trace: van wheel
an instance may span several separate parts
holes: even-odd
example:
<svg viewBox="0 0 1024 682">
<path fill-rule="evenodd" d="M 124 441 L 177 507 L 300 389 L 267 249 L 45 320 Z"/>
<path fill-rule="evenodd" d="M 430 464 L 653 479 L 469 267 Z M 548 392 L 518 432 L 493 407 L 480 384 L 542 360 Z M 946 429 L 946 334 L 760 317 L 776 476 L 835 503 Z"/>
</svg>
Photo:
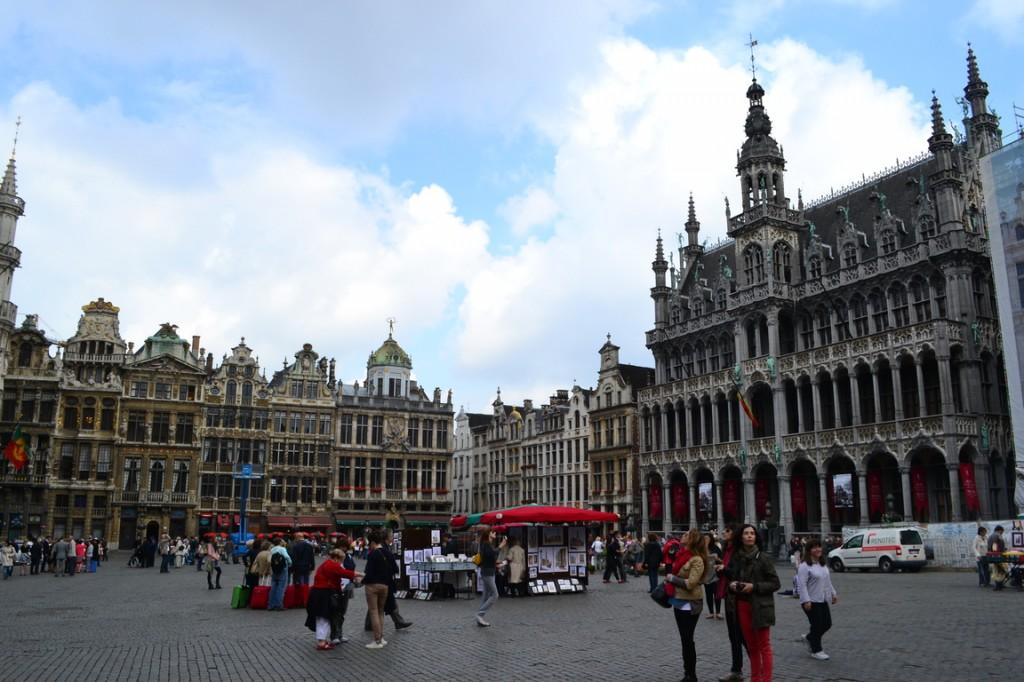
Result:
<svg viewBox="0 0 1024 682">
<path fill-rule="evenodd" d="M 879 561 L 879 568 L 882 572 L 889 573 L 893 572 L 894 568 L 894 565 L 892 561 L 889 557 L 882 557 Z"/>
<path fill-rule="evenodd" d="M 831 569 L 833 572 L 840 573 L 844 572 L 845 567 L 841 559 L 837 558 L 831 559 Z"/>
</svg>

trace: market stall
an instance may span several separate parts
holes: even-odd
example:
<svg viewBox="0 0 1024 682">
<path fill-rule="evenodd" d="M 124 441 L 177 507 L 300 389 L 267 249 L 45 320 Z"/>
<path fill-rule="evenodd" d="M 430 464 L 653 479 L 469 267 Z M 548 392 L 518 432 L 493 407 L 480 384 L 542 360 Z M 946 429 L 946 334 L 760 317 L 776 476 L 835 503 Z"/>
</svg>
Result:
<svg viewBox="0 0 1024 682">
<path fill-rule="evenodd" d="M 528 505 L 512 508 L 454 517 L 451 522 L 453 530 L 484 525 L 502 529 L 508 537 L 517 539 L 527 555 L 528 589 L 531 595 L 563 594 L 585 592 L 588 582 L 587 559 L 587 525 L 618 522 L 618 514 L 576 508 L 539 505 Z"/>
</svg>

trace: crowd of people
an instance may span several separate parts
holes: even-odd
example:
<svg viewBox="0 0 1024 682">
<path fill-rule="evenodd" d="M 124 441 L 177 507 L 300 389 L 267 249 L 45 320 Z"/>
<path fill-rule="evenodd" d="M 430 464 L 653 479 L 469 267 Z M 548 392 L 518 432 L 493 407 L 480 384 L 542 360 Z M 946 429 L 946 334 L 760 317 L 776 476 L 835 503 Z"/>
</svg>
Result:
<svg viewBox="0 0 1024 682">
<path fill-rule="evenodd" d="M 731 652 L 730 671 L 720 678 L 720 682 L 743 682 L 743 651 L 747 654 L 752 682 L 767 682 L 773 679 L 773 654 L 770 629 L 775 625 L 775 596 L 781 586 L 773 557 L 765 551 L 760 531 L 751 524 L 727 526 L 720 538 L 716 533 L 692 529 L 679 538 L 662 538 L 652 532 L 640 548 L 638 567 L 646 571 L 649 581 L 648 593 L 672 609 L 681 644 L 684 673 L 683 682 L 696 682 L 697 654 L 694 635 L 702 613 L 706 610 L 705 619 L 725 621 Z M 830 607 L 839 601 L 826 562 L 827 553 L 822 542 L 812 537 L 794 542 L 794 555 L 798 556 L 794 591 L 808 620 L 808 631 L 799 638 L 816 660 L 829 660 L 821 639 L 831 627 Z M 613 533 L 604 547 L 606 576 L 609 562 L 619 563 L 614 556 L 620 538 Z M 601 557 L 602 540 L 597 537 L 591 547 L 594 557 Z M 659 575 L 665 573 L 664 584 Z"/>
<path fill-rule="evenodd" d="M 17 575 L 22 576 L 50 573 L 55 577 L 73 576 L 79 573 L 95 573 L 108 556 L 106 540 L 99 538 L 74 538 L 70 535 L 66 535 L 54 541 L 49 537 L 8 540 L 0 548 L 0 564 L 4 581 Z"/>
</svg>

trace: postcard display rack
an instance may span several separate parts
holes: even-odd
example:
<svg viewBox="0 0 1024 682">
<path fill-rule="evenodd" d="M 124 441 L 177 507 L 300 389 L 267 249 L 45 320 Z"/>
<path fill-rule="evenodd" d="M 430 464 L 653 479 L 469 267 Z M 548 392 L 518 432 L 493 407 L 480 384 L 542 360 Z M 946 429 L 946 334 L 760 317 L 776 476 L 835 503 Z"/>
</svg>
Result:
<svg viewBox="0 0 1024 682">
<path fill-rule="evenodd" d="M 438 563 L 441 553 L 441 530 L 420 528 L 407 528 L 402 531 L 400 539 L 396 532 L 396 543 L 400 542 L 400 546 L 394 549 L 400 563 L 401 574 L 397 583 L 396 598 L 404 599 L 433 600 L 439 596 L 449 596 L 460 591 L 460 582 L 467 582 L 461 591 L 472 592 L 472 587 L 468 584 L 469 578 L 460 581 L 459 572 L 471 574 L 476 567 L 471 563 L 458 566 Z M 446 575 L 453 576 L 454 584 L 444 581 Z"/>
<path fill-rule="evenodd" d="M 588 580 L 586 546 L 586 528 L 582 526 L 533 526 L 509 528 L 509 534 L 518 538 L 527 552 L 528 588 L 531 595 L 582 593 L 586 591 Z"/>
</svg>

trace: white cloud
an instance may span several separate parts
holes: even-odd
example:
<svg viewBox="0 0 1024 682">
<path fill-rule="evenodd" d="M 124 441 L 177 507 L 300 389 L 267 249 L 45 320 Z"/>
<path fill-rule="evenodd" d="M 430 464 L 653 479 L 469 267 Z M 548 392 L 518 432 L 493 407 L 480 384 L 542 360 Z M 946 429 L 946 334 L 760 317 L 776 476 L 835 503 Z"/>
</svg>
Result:
<svg viewBox="0 0 1024 682">
<path fill-rule="evenodd" d="M 557 149 L 548 191 L 558 213 L 553 233 L 545 240 L 530 238 L 516 252 L 496 258 L 470 281 L 460 312 L 459 350 L 465 367 L 497 377 L 531 377 L 532 383 L 566 387 L 575 376 L 583 386 L 595 383 L 597 350 L 609 330 L 622 349 L 622 361 L 651 364 L 642 336 L 654 319 L 649 293 L 656 227 L 664 230 L 668 247 L 675 244 L 671 233 L 682 229 L 688 192 L 693 192 L 702 228 L 701 239 L 715 240 L 725 235 L 724 196 L 732 196 L 734 211 L 738 208 L 735 151 L 742 142 L 749 74 L 745 64 L 723 64 L 710 52 L 697 46 L 684 52 L 656 51 L 634 40 L 614 40 L 604 45 L 604 68 L 599 77 L 578 87 L 574 106 L 562 116 L 542 122 Z M 798 186 L 810 197 L 923 150 L 928 136 L 926 110 L 907 90 L 880 82 L 854 57 L 835 62 L 796 42 L 782 41 L 760 47 L 767 108 L 788 160 L 788 189 L 794 200 Z"/>
<path fill-rule="evenodd" d="M 74 333 L 78 306 L 100 295 L 122 307 L 122 332 L 126 339 L 141 342 L 165 319 L 177 323 L 182 335 L 202 334 L 205 347 L 222 353 L 244 335 L 272 370 L 267 354 L 289 356 L 307 340 L 324 353 L 349 352 L 344 371 L 357 372 L 366 353 L 384 338 L 386 317 L 397 316 L 407 340 L 435 327 L 450 308 L 457 288 L 487 262 L 488 226 L 460 218 L 446 190 L 434 185 L 413 189 L 395 187 L 378 174 L 319 162 L 279 140 L 265 127 L 247 125 L 225 143 L 201 121 L 181 129 L 178 122 L 134 123 L 111 101 L 89 109 L 77 107 L 42 83 L 21 91 L 9 108 L 33 123 L 23 138 L 18 187 L 28 206 L 16 240 L 25 253 L 23 269 L 15 279 L 14 298 L 24 312 L 38 311 L 61 339 Z M 186 154 L 174 144 L 177 139 L 188 139 Z M 247 136 L 252 142 L 238 148 L 236 142 Z"/>
<path fill-rule="evenodd" d="M 547 189 L 537 186 L 530 186 L 524 192 L 509 199 L 498 209 L 498 214 L 508 222 L 514 234 L 521 237 L 525 235 L 535 228 L 547 226 L 558 216 L 558 206 Z"/>
<path fill-rule="evenodd" d="M 1005 41 L 1012 44 L 1019 44 L 1024 27 L 1024 4 L 1018 0 L 973 0 L 967 12 L 967 22 L 985 28 L 997 34 Z"/>
</svg>

